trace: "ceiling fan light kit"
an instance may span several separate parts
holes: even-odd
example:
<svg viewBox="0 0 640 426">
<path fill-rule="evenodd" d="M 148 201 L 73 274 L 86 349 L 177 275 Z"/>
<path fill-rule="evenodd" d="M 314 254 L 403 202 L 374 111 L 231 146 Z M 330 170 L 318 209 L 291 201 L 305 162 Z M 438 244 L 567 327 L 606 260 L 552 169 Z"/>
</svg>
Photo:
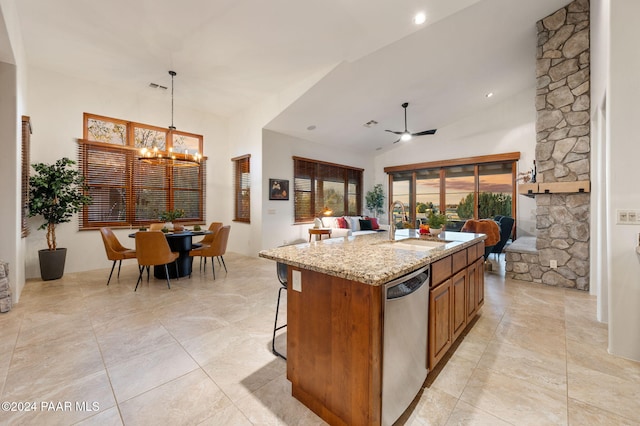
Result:
<svg viewBox="0 0 640 426">
<path fill-rule="evenodd" d="M 399 139 L 393 142 L 394 144 L 401 141 L 409 141 L 412 137 L 417 136 L 432 135 L 436 133 L 437 129 L 425 130 L 426 131 L 417 132 L 413 133 L 408 131 L 407 126 L 407 108 L 410 103 L 406 102 L 401 105 L 404 110 L 404 115 L 405 127 L 404 131 L 400 131 L 386 130 L 384 131 L 399 135 L 401 135 Z"/>
</svg>

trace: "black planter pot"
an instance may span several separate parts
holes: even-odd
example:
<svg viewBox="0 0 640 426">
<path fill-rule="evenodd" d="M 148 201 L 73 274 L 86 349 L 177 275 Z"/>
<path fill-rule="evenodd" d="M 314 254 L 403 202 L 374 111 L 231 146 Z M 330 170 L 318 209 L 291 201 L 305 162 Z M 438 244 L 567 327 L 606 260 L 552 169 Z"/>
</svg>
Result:
<svg viewBox="0 0 640 426">
<path fill-rule="evenodd" d="M 59 248 L 51 251 L 47 249 L 39 250 L 39 259 L 41 275 L 43 281 L 60 279 L 63 275 L 66 257 L 67 248 Z"/>
</svg>

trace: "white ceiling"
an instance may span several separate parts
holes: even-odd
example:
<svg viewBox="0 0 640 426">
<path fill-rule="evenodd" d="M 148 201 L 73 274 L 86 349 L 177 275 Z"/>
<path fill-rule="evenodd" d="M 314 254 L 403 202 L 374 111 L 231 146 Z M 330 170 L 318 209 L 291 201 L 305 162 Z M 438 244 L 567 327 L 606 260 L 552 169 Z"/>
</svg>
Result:
<svg viewBox="0 0 640 426">
<path fill-rule="evenodd" d="M 270 95 L 276 94 L 321 72 L 332 71 L 268 125 L 269 129 L 321 143 L 368 151 L 381 147 L 389 149 L 396 138 L 383 129 L 403 130 L 402 102 L 408 101 L 408 130 L 417 131 L 443 127 L 481 108 L 535 85 L 535 22 L 567 4 L 569 0 L 325 0 L 312 2 L 296 0 L 180 0 L 108 0 L 16 0 L 28 64 L 140 93 L 151 93 L 150 82 L 170 87 L 169 70 L 175 70 L 175 104 L 191 106 L 226 118 Z M 427 22 L 419 27 L 410 22 L 417 11 L 427 12 Z M 362 126 L 371 119 L 380 123 L 372 129 Z M 483 97 L 489 90 L 496 94 L 491 100 Z M 421 138 L 439 138 L 440 134 Z"/>
</svg>

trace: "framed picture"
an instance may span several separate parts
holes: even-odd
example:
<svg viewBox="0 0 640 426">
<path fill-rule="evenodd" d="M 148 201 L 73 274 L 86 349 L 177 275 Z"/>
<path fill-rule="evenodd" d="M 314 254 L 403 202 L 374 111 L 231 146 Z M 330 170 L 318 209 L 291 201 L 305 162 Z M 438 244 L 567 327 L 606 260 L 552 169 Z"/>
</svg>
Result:
<svg viewBox="0 0 640 426">
<path fill-rule="evenodd" d="M 281 179 L 269 179 L 269 200 L 289 200 L 289 181 Z"/>
</svg>

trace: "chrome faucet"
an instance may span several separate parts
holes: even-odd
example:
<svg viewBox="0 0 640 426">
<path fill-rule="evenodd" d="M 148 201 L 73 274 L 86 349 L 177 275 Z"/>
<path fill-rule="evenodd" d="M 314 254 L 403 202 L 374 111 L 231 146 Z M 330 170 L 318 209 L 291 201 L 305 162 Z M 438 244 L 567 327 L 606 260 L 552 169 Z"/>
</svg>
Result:
<svg viewBox="0 0 640 426">
<path fill-rule="evenodd" d="M 400 205 L 402 209 L 402 218 L 403 222 L 406 216 L 406 211 L 405 207 L 403 203 L 397 200 L 391 203 L 389 209 L 389 221 L 390 225 L 389 230 L 389 240 L 393 241 L 394 239 L 395 241 L 395 222 L 393 218 L 393 209 L 396 205 Z"/>
</svg>

